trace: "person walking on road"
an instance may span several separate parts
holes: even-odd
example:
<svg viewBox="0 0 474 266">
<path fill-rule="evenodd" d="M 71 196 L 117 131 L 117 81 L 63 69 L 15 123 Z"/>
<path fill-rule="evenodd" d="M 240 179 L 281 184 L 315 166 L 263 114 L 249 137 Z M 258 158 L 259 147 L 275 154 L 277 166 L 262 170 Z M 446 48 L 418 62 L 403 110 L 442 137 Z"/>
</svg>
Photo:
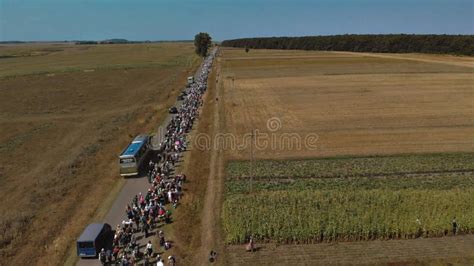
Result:
<svg viewBox="0 0 474 266">
<path fill-rule="evenodd" d="M 148 241 L 147 245 L 146 246 L 146 252 L 148 257 L 151 257 L 153 253 L 153 246 L 151 242 L 152 241 Z"/>
<path fill-rule="evenodd" d="M 156 257 L 156 266 L 164 266 L 164 263 L 160 255 L 158 254 Z"/>
<path fill-rule="evenodd" d="M 177 265 L 176 264 L 176 258 L 175 260 L 174 256 L 169 256 L 168 259 L 168 265 L 173 266 Z"/>
<path fill-rule="evenodd" d="M 158 238 L 159 236 L 159 244 L 161 248 L 164 248 L 165 243 L 165 239 L 163 231 L 159 231 Z"/>
<path fill-rule="evenodd" d="M 251 252 L 255 251 L 255 247 L 253 239 L 253 237 L 250 237 L 249 243 L 248 243 L 246 247 L 246 251 Z"/>
<path fill-rule="evenodd" d="M 102 248 L 99 254 L 99 259 L 102 265 L 105 265 L 106 263 L 107 258 L 106 253 L 104 248 Z"/>
<path fill-rule="evenodd" d="M 456 217 L 454 217 L 452 223 L 452 229 L 453 235 L 456 235 L 458 226 L 456 219 Z"/>
<path fill-rule="evenodd" d="M 144 222 L 143 225 L 144 237 L 147 238 L 148 236 L 149 228 L 149 224 L 146 222 Z"/>
</svg>

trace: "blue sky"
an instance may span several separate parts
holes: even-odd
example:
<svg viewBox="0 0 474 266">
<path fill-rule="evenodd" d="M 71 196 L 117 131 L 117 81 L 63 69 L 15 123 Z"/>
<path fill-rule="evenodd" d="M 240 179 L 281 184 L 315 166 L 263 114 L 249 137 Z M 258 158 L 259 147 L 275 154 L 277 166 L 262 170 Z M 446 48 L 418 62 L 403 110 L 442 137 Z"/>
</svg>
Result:
<svg viewBox="0 0 474 266">
<path fill-rule="evenodd" d="M 175 40 L 192 39 L 196 33 L 202 31 L 209 32 L 215 40 L 220 40 L 244 37 L 275 36 L 328 35 L 352 33 L 356 34 L 381 33 L 470 34 L 474 34 L 474 0 L 287 0 L 97 0 L 0 0 L 0 41 L 11 40 L 98 40 L 113 38 L 125 38 L 131 40 Z"/>
</svg>

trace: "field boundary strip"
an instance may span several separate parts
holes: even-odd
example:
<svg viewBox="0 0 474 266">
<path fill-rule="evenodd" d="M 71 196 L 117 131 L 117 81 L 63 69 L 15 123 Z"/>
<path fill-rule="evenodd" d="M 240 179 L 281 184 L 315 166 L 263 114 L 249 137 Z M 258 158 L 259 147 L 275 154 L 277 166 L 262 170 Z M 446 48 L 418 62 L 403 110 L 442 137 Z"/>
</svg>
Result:
<svg viewBox="0 0 474 266">
<path fill-rule="evenodd" d="M 338 176 L 305 176 L 301 177 L 283 176 L 274 177 L 272 176 L 258 176 L 257 180 L 270 180 L 274 181 L 279 180 L 305 179 L 324 178 L 356 178 L 360 177 L 379 178 L 400 176 L 401 177 L 408 177 L 415 176 L 413 177 L 432 175 L 437 175 L 453 173 L 474 173 L 474 169 L 465 169 L 461 170 L 457 170 L 435 171 L 409 172 L 395 172 L 385 173 L 363 174 L 352 175 Z M 249 176 L 231 177 L 227 177 L 227 179 L 238 180 L 246 180 L 252 177 L 250 174 Z"/>
<path fill-rule="evenodd" d="M 228 161 L 226 167 L 227 173 L 227 178 L 244 179 L 251 177 L 258 179 L 273 178 L 306 178 L 355 177 L 368 177 L 402 175 L 413 175 L 474 172 L 474 153 L 431 153 L 429 154 L 410 154 L 379 156 L 370 156 L 352 157 L 348 156 L 305 159 L 275 160 L 258 160 L 254 161 L 244 160 L 240 160 Z"/>
</svg>

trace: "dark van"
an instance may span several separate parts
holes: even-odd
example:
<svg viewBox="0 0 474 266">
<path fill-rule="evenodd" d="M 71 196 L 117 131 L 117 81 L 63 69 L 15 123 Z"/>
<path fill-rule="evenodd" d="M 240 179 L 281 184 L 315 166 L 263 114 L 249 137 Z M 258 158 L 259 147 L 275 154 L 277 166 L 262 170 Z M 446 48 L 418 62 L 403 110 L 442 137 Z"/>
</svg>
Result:
<svg viewBox="0 0 474 266">
<path fill-rule="evenodd" d="M 77 255 L 80 257 L 97 257 L 100 252 L 102 248 L 111 249 L 111 245 L 113 240 L 113 232 L 110 225 L 105 223 L 94 223 L 88 225 L 81 235 L 77 241 Z"/>
</svg>

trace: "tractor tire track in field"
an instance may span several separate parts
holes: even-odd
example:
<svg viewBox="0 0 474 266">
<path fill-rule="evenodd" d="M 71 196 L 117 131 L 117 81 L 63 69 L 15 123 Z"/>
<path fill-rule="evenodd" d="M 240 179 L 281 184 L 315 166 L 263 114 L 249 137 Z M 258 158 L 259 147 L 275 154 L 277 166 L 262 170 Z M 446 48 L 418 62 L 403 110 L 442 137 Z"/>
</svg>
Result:
<svg viewBox="0 0 474 266">
<path fill-rule="evenodd" d="M 218 245 L 220 237 L 220 221 L 219 217 L 223 191 L 224 156 L 221 147 L 216 147 L 212 146 L 214 143 L 211 141 L 211 156 L 209 164 L 210 168 L 205 196 L 201 222 L 201 246 L 194 261 L 204 265 L 208 255 L 211 250 L 217 250 L 219 254 L 222 250 L 222 245 Z M 211 95 L 216 99 L 215 104 L 217 105 L 212 115 L 212 130 L 210 134 L 211 137 L 219 133 L 222 128 L 223 116 L 219 116 L 223 111 L 224 105 L 220 103 L 220 92 L 223 85 L 220 81 L 220 58 L 216 57 L 216 72 L 215 95 Z M 214 82 L 214 80 L 210 80 L 210 82 Z"/>
</svg>

